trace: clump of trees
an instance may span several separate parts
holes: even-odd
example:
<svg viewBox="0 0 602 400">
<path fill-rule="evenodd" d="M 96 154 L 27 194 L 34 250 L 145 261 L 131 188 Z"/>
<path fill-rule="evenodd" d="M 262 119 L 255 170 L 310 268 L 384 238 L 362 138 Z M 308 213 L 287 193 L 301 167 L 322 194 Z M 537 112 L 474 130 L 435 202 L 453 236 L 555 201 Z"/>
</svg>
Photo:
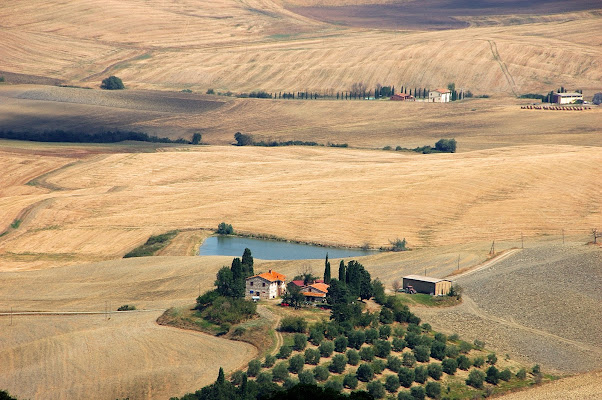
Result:
<svg viewBox="0 0 602 400">
<path fill-rule="evenodd" d="M 218 226 L 218 228 L 216 232 L 218 234 L 226 235 L 230 235 L 234 233 L 234 231 L 232 225 L 224 222 L 221 222 Z"/>
<path fill-rule="evenodd" d="M 253 262 L 253 258 L 250 249 L 246 248 L 242 258 L 234 258 L 230 267 L 225 266 L 220 269 L 216 276 L 215 289 L 197 297 L 195 310 L 198 310 L 203 318 L 220 325 L 226 333 L 229 329 L 230 325 L 237 323 L 256 315 L 256 305 L 254 302 L 245 300 L 245 278 L 254 275 Z"/>
<path fill-rule="evenodd" d="M 0 130 L 0 138 L 18 140 L 44 142 L 92 143 L 115 143 L 125 141 L 136 141 L 156 143 L 164 143 L 191 144 L 192 142 L 181 138 L 175 139 L 170 139 L 166 137 L 159 137 L 141 132 L 129 131 L 104 131 L 93 133 L 86 132 L 66 131 L 58 129 L 56 130 L 34 131 L 24 131 Z"/>
<path fill-rule="evenodd" d="M 120 90 L 125 89 L 125 87 L 121 79 L 115 76 L 110 76 L 110 77 L 103 79 L 101 85 L 101 89 L 110 90 Z"/>
</svg>

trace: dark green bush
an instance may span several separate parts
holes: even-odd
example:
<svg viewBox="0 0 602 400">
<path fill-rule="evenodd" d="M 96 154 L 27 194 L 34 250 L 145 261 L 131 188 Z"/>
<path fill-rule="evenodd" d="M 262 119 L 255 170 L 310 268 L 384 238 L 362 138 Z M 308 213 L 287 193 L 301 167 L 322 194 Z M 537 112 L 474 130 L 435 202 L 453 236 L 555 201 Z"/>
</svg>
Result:
<svg viewBox="0 0 602 400">
<path fill-rule="evenodd" d="M 318 365 L 313 369 L 313 373 L 316 380 L 319 381 L 326 381 L 330 375 L 328 370 L 326 367 Z"/>
<path fill-rule="evenodd" d="M 374 397 L 375 399 L 379 399 L 383 398 L 386 394 L 385 389 L 383 385 L 380 381 L 372 381 L 368 383 L 367 388 L 368 393 Z"/>
<path fill-rule="evenodd" d="M 489 384 L 497 385 L 499 381 L 499 372 L 498 370 L 495 366 L 491 366 L 487 369 L 486 374 L 486 382 L 491 383 Z"/>
<path fill-rule="evenodd" d="M 277 355 L 276 356 L 277 358 L 282 359 L 286 359 L 290 356 L 292 352 L 292 348 L 291 347 L 287 345 L 282 345 L 284 346 L 281 346 Z"/>
<path fill-rule="evenodd" d="M 407 367 L 414 367 L 416 364 L 416 359 L 413 353 L 408 352 L 404 352 L 402 358 L 402 364 Z"/>
<path fill-rule="evenodd" d="M 426 395 L 425 388 L 421 386 L 415 386 L 410 389 L 410 392 L 412 396 L 415 400 L 424 400 Z"/>
<path fill-rule="evenodd" d="M 391 326 L 387 325 L 381 325 L 379 328 L 379 338 L 385 340 L 387 340 L 390 336 L 392 331 Z M 385 308 L 384 310 L 389 310 Z M 382 312 L 381 310 L 381 314 L 382 316 Z"/>
<path fill-rule="evenodd" d="M 385 363 L 381 360 L 377 359 L 371 363 L 371 365 L 375 374 L 380 374 L 384 371 L 385 367 Z"/>
<path fill-rule="evenodd" d="M 348 339 L 344 336 L 339 336 L 334 340 L 335 350 L 336 352 L 340 353 L 344 353 L 347 349 L 348 343 Z"/>
<path fill-rule="evenodd" d="M 289 377 L 285 379 L 282 386 L 283 386 L 283 388 L 287 390 L 299 384 L 299 380 L 291 377 Z"/>
<path fill-rule="evenodd" d="M 401 359 L 395 356 L 392 355 L 387 358 L 387 368 L 392 371 L 395 372 L 399 372 L 400 368 L 402 367 L 402 363 Z"/>
<path fill-rule="evenodd" d="M 301 317 L 285 317 L 281 319 L 279 330 L 283 332 L 297 332 L 302 333 L 306 332 L 307 328 L 307 322 Z"/>
<path fill-rule="evenodd" d="M 325 358 L 327 358 L 331 356 L 334 350 L 334 343 L 331 341 L 323 341 L 319 346 L 320 355 Z"/>
<path fill-rule="evenodd" d="M 402 367 L 398 373 L 398 376 L 400 384 L 405 387 L 408 388 L 411 386 L 414 381 L 415 376 L 414 375 L 414 370 L 406 367 Z"/>
<path fill-rule="evenodd" d="M 277 382 L 281 382 L 285 380 L 285 379 L 289 377 L 288 364 L 287 362 L 279 362 L 272 370 L 272 377 L 273 381 Z"/>
<path fill-rule="evenodd" d="M 459 355 L 457 359 L 458 367 L 459 368 L 463 370 L 468 370 L 472 364 L 470 360 L 467 356 L 463 355 Z"/>
<path fill-rule="evenodd" d="M 422 366 L 419 366 L 414 369 L 414 381 L 422 384 L 426 382 L 428 376 L 428 372 L 426 367 Z"/>
<path fill-rule="evenodd" d="M 479 389 L 483 387 L 483 383 L 485 378 L 485 374 L 481 371 L 477 369 L 472 369 L 469 374 L 468 378 L 466 380 L 466 384 L 473 387 Z"/>
<path fill-rule="evenodd" d="M 309 340 L 313 345 L 318 346 L 319 346 L 324 339 L 324 334 L 322 330 L 316 327 L 310 329 Z"/>
<path fill-rule="evenodd" d="M 412 349 L 418 345 L 420 344 L 421 337 L 420 334 L 417 334 L 413 332 L 408 331 L 405 336 L 405 341 L 408 348 Z"/>
<path fill-rule="evenodd" d="M 456 358 L 458 357 L 460 353 L 458 348 L 457 346 L 452 344 L 448 344 L 447 346 L 446 344 L 445 356 L 449 357 L 450 358 Z"/>
<path fill-rule="evenodd" d="M 432 377 L 433 379 L 438 380 L 441 378 L 442 374 L 442 365 L 439 363 L 432 363 L 428 365 L 427 369 L 428 375 Z"/>
<path fill-rule="evenodd" d="M 374 348 L 371 346 L 364 346 L 360 349 L 359 353 L 360 357 L 363 361 L 373 361 L 374 357 Z"/>
<path fill-rule="evenodd" d="M 365 382 L 367 382 L 371 381 L 374 377 L 374 372 L 371 365 L 370 364 L 366 364 L 364 363 L 359 366 L 356 372 L 356 376 L 358 380 Z"/>
<path fill-rule="evenodd" d="M 457 144 L 455 139 L 440 139 L 435 145 L 435 149 L 438 151 L 442 152 L 455 153 Z"/>
<path fill-rule="evenodd" d="M 269 372 L 262 372 L 260 373 L 259 373 L 256 379 L 256 382 L 261 385 L 266 385 L 272 382 L 272 374 Z"/>
<path fill-rule="evenodd" d="M 300 333 L 296 333 L 293 338 L 293 342 L 294 342 L 293 346 L 294 350 L 299 351 L 301 351 L 305 349 L 307 345 L 307 336 L 304 334 Z"/>
<path fill-rule="evenodd" d="M 429 382 L 426 384 L 425 391 L 426 395 L 434 399 L 439 399 L 441 395 L 441 386 L 439 382 Z"/>
<path fill-rule="evenodd" d="M 257 376 L 257 375 L 261 369 L 261 362 L 258 360 L 251 360 L 248 365 L 247 374 L 248 376 L 253 377 Z"/>
<path fill-rule="evenodd" d="M 218 226 L 218 228 L 216 232 L 217 234 L 230 235 L 234 233 L 232 225 L 228 224 L 224 223 L 226 222 L 221 222 Z"/>
<path fill-rule="evenodd" d="M 379 332 L 375 329 L 370 328 L 372 329 L 367 329 L 365 332 L 365 343 L 369 344 L 373 344 L 378 338 L 379 336 Z"/>
<path fill-rule="evenodd" d="M 343 383 L 338 380 L 332 379 L 330 379 L 325 383 L 324 388 L 333 390 L 336 392 L 341 392 L 343 389 Z"/>
<path fill-rule="evenodd" d="M 305 362 L 305 358 L 302 355 L 298 354 L 293 356 L 289 359 L 289 366 L 288 368 L 290 372 L 298 374 L 303 370 Z"/>
<path fill-rule="evenodd" d="M 430 358 L 430 349 L 426 346 L 422 345 L 418 345 L 420 346 L 416 346 L 413 350 L 413 353 L 415 357 L 418 362 L 428 362 Z"/>
<path fill-rule="evenodd" d="M 110 76 L 110 77 L 103 79 L 101 84 L 101 88 L 107 90 L 120 90 L 125 88 L 123 83 L 121 79 L 115 76 Z"/>
<path fill-rule="evenodd" d="M 136 310 L 136 307 L 133 305 L 123 305 L 118 308 L 117 311 L 131 311 Z"/>
<path fill-rule="evenodd" d="M 415 400 L 410 391 L 405 391 L 403 390 L 398 393 L 397 400 Z"/>
<path fill-rule="evenodd" d="M 431 347 L 430 356 L 439 360 L 443 360 L 445 356 L 446 352 L 446 344 L 440 341 L 436 340 L 432 343 Z"/>
<path fill-rule="evenodd" d="M 399 389 L 400 385 L 399 379 L 398 376 L 394 375 L 390 375 L 386 377 L 385 386 L 386 390 L 392 393 L 397 391 Z"/>
<path fill-rule="evenodd" d="M 449 375 L 454 375 L 456 372 L 458 365 L 457 361 L 451 358 L 447 358 L 443 360 L 442 365 L 443 372 L 444 372 Z"/>
<path fill-rule="evenodd" d="M 310 371 L 304 370 L 298 374 L 298 377 L 301 384 L 310 385 L 316 385 L 316 380 L 312 372 Z"/>
<path fill-rule="evenodd" d="M 358 364 L 360 360 L 360 356 L 358 352 L 356 350 L 352 349 L 351 349 L 346 352 L 346 354 L 349 365 L 356 365 Z"/>
<path fill-rule="evenodd" d="M 253 145 L 253 136 L 249 134 L 243 134 L 239 132 L 236 132 L 234 136 L 235 139 L 237 143 L 237 146 L 248 146 Z"/>
<path fill-rule="evenodd" d="M 342 354 L 338 354 L 333 357 L 331 362 L 329 366 L 329 370 L 334 373 L 340 373 L 344 372 L 347 364 L 347 357 L 344 357 L 346 356 Z"/>
<path fill-rule="evenodd" d="M 304 355 L 306 365 L 307 364 L 316 365 L 319 363 L 320 359 L 320 352 L 316 349 L 306 349 Z"/>
<path fill-rule="evenodd" d="M 526 370 L 523 368 L 522 368 L 516 373 L 516 377 L 521 380 L 524 380 L 526 377 Z"/>
<path fill-rule="evenodd" d="M 351 389 L 356 389 L 358 385 L 358 381 L 357 377 L 353 374 L 346 374 L 343 380 L 343 383 L 344 387 Z"/>
<path fill-rule="evenodd" d="M 495 353 L 489 353 L 487 357 L 487 363 L 491 365 L 495 365 L 498 359 Z"/>
<path fill-rule="evenodd" d="M 347 336 L 348 340 L 348 347 L 357 349 L 358 351 L 361 347 L 363 343 L 364 344 L 366 339 L 365 334 L 363 331 L 359 330 L 353 330 L 349 332 Z"/>
<path fill-rule="evenodd" d="M 400 352 L 406 347 L 406 342 L 402 339 L 399 337 L 394 337 L 392 343 L 392 347 L 393 351 Z"/>
<path fill-rule="evenodd" d="M 380 358 L 386 358 L 390 355 L 391 351 L 391 344 L 389 341 L 380 339 L 375 342 L 374 349 L 375 356 L 379 357 Z"/>
<path fill-rule="evenodd" d="M 276 357 L 270 354 L 265 355 L 265 359 L 263 365 L 264 368 L 272 368 L 274 365 L 276 361 Z"/>
<path fill-rule="evenodd" d="M 479 368 L 484 365 L 485 361 L 483 357 L 475 357 L 473 360 L 473 365 L 478 368 Z"/>
<path fill-rule="evenodd" d="M 510 370 L 507 368 L 505 369 L 499 373 L 499 377 L 501 380 L 508 381 L 512 378 L 512 374 Z"/>
</svg>

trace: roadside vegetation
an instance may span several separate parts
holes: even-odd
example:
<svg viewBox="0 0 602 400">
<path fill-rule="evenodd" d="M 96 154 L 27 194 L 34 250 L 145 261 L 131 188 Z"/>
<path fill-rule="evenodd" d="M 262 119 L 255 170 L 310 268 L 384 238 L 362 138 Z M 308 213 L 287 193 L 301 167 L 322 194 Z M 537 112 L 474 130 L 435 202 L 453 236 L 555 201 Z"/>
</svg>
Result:
<svg viewBox="0 0 602 400">
<path fill-rule="evenodd" d="M 47 142 L 86 143 L 114 143 L 126 141 L 135 141 L 155 143 L 198 144 L 200 144 L 200 136 L 197 143 L 195 143 L 195 136 L 189 141 L 181 138 L 175 139 L 170 139 L 166 137 L 159 137 L 141 132 L 129 131 L 105 131 L 94 133 L 75 131 L 65 131 L 57 128 L 57 130 L 27 131 L 0 130 L 0 138 L 7 139 L 40 142 Z"/>
<path fill-rule="evenodd" d="M 121 90 L 125 89 L 125 87 L 121 79 L 115 76 L 110 76 L 110 77 L 103 79 L 101 85 L 101 89 L 110 90 Z"/>
<path fill-rule="evenodd" d="M 152 256 L 157 252 L 165 247 L 170 243 L 172 239 L 176 237 L 179 231 L 175 230 L 163 234 L 152 236 L 142 245 L 136 248 L 125 254 L 123 258 L 141 257 Z"/>
</svg>

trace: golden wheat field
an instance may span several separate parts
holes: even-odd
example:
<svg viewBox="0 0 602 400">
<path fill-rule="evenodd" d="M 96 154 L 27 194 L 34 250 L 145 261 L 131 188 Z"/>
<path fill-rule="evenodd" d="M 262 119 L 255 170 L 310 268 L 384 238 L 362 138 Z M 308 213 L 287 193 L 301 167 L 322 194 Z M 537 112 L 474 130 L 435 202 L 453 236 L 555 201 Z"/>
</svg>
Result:
<svg viewBox="0 0 602 400">
<path fill-rule="evenodd" d="M 465 29 L 438 31 L 379 30 L 378 23 L 363 29 L 329 24 L 295 14 L 277 2 L 268 0 L 171 1 L 159 0 L 146 1 L 92 0 L 65 2 L 56 0 L 27 2 L 7 0 L 0 7 L 0 20 L 4 21 L 0 44 L 0 71 L 55 78 L 67 83 L 97 87 L 103 77 L 113 74 L 120 76 L 129 88 L 188 89 L 204 91 L 210 88 L 235 92 L 262 89 L 269 92 L 307 90 L 348 90 L 353 82 L 364 82 L 371 89 L 376 83 L 437 88 L 450 82 L 477 93 L 511 94 L 550 90 L 561 85 L 571 88 L 600 89 L 602 48 L 599 36 L 593 34 L 600 26 L 600 12 L 591 4 L 590 9 L 568 14 L 561 23 L 544 15 L 529 15 L 528 20 L 492 22 L 495 26 L 475 26 Z"/>
<path fill-rule="evenodd" d="M 379 151 L 323 148 L 255 148 L 214 146 L 148 153 L 96 154 L 62 166 L 27 185 L 16 177 L 0 200 L 4 212 L 1 229 L 9 232 L 0 238 L 0 258 L 3 269 L 28 268 L 79 260 L 100 260 L 117 258 L 144 242 L 151 234 L 186 228 L 214 228 L 224 220 L 242 232 L 273 235 L 292 240 L 354 246 L 386 247 L 391 239 L 406 238 L 411 247 L 419 247 L 518 238 L 522 232 L 525 236 L 557 234 L 563 229 L 581 234 L 600 223 L 600 199 L 599 171 L 592 167 L 600 163 L 602 153 L 598 147 L 552 146 L 520 146 L 464 153 L 429 155 Z M 8 164 L 28 157 L 4 148 L 0 162 Z M 21 224 L 15 229 L 10 224 L 19 219 Z"/>
</svg>

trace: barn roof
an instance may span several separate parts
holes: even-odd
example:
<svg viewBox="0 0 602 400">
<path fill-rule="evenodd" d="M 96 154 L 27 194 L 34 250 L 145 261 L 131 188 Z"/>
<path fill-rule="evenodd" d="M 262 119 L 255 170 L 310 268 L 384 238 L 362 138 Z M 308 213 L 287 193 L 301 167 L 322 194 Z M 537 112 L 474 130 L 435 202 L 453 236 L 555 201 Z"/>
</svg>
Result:
<svg viewBox="0 0 602 400">
<path fill-rule="evenodd" d="M 303 295 L 307 297 L 314 297 L 325 298 L 326 296 L 326 294 L 320 293 L 306 292 L 302 292 Z"/>
<path fill-rule="evenodd" d="M 310 287 L 311 287 L 324 293 L 327 293 L 328 291 L 329 285 L 324 283 L 315 283 L 307 286 Z"/>
<path fill-rule="evenodd" d="M 567 92 L 563 93 L 556 93 L 556 95 L 563 97 L 575 97 L 584 96 L 580 93 L 576 92 Z"/>
<path fill-rule="evenodd" d="M 451 282 L 450 280 L 430 277 L 417 275 L 407 275 L 409 276 L 404 276 L 403 279 L 408 279 L 426 282 L 433 283 L 437 283 L 442 281 L 446 281 Z"/>
</svg>

